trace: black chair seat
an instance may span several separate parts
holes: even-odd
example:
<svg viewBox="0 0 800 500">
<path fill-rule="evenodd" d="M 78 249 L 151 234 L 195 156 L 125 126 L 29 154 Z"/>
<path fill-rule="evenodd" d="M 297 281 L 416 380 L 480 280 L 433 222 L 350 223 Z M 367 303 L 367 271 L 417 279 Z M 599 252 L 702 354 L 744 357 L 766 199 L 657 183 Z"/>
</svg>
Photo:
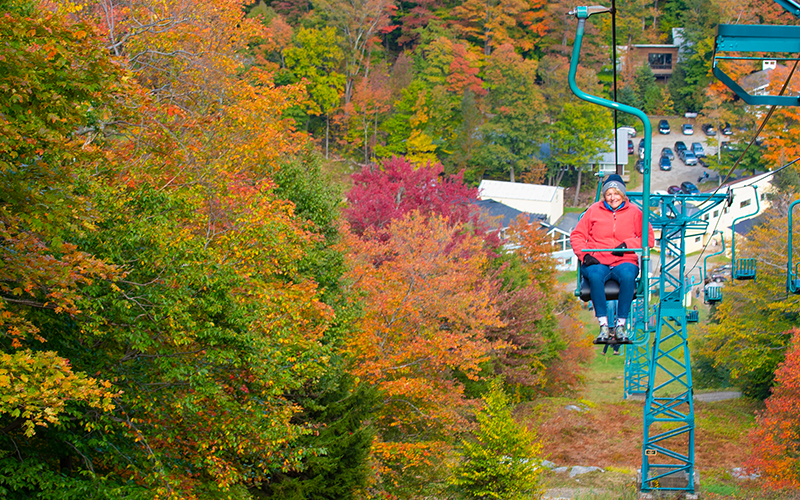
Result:
<svg viewBox="0 0 800 500">
<path fill-rule="evenodd" d="M 618 300 L 620 287 L 618 282 L 611 279 L 605 282 L 605 292 L 607 301 Z M 582 279 L 581 283 L 580 294 L 579 296 L 582 301 L 587 302 L 591 301 L 591 294 L 589 285 L 586 279 Z"/>
</svg>

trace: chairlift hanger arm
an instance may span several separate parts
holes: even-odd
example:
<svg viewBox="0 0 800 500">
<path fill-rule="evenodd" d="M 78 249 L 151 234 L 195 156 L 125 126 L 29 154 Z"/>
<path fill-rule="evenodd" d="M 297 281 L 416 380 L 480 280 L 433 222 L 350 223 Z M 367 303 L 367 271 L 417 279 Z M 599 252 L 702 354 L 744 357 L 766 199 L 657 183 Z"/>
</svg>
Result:
<svg viewBox="0 0 800 500">
<path fill-rule="evenodd" d="M 610 7 L 598 6 L 591 7 L 577 7 L 570 12 L 578 18 L 578 25 L 570 63 L 568 78 L 570 88 L 577 97 L 585 101 L 608 108 L 625 112 L 634 115 L 642 121 L 644 132 L 645 150 L 643 184 L 643 205 L 647 206 L 649 202 L 650 184 L 650 173 L 652 142 L 652 130 L 650 121 L 645 113 L 637 108 L 589 94 L 583 91 L 577 86 L 576 79 L 577 68 L 580 57 L 580 51 L 585 28 L 585 22 L 588 17 L 594 14 L 611 12 Z M 647 245 L 649 240 L 649 222 L 647 217 L 643 217 L 642 240 L 641 254 L 646 264 L 649 259 L 649 249 Z"/>
<path fill-rule="evenodd" d="M 790 203 L 788 214 L 788 238 L 787 277 L 787 293 L 800 293 L 800 281 L 797 276 L 797 270 L 792 271 L 793 251 L 793 211 L 796 205 L 800 203 L 800 199 Z"/>
<path fill-rule="evenodd" d="M 720 234 L 721 245 L 722 247 L 720 251 L 710 254 L 705 257 L 704 262 L 703 270 L 701 278 L 704 282 L 708 278 L 708 274 L 707 263 L 708 259 L 715 256 L 723 254 L 725 250 L 725 244 L 724 237 L 721 231 L 717 230 L 714 230 L 711 236 L 712 239 L 715 234 Z"/>
<path fill-rule="evenodd" d="M 755 184 L 750 186 L 754 191 L 754 196 L 756 203 L 755 212 L 741 216 L 734 219 L 731 225 L 732 236 L 731 253 L 731 262 L 732 266 L 731 271 L 732 279 L 754 279 L 756 271 L 755 267 L 756 263 L 755 259 L 750 258 L 746 259 L 739 259 L 738 265 L 735 253 L 736 234 L 735 229 L 736 223 L 740 221 L 754 216 L 758 214 L 760 210 L 760 205 L 757 188 Z"/>
</svg>

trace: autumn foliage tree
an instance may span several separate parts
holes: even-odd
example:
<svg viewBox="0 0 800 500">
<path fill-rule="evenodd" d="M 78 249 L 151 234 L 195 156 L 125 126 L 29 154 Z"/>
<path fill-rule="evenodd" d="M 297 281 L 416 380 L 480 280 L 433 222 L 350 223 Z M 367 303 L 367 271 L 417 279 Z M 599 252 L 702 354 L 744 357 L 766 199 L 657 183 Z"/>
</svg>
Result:
<svg viewBox="0 0 800 500">
<path fill-rule="evenodd" d="M 273 175 L 283 160 L 297 152 L 304 142 L 281 114 L 306 97 L 301 86 L 274 87 L 264 71 L 243 71 L 238 56 L 258 29 L 242 17 L 241 2 L 171 3 L 130 2 L 112 12 L 90 4 L 40 10 L 31 3 L 17 2 L 4 13 L 3 84 L 17 93 L 4 93 L 3 171 L 10 177 L 3 205 L 4 273 L 3 320 L 8 328 L 0 368 L 2 437 L 4 449 L 16 452 L 0 456 L 0 485 L 6 498 L 27 498 L 56 489 L 87 498 L 210 498 L 223 493 L 236 497 L 279 472 L 297 471 L 320 449 L 297 441 L 311 426 L 294 419 L 302 409 L 288 396 L 322 375 L 332 352 L 320 342 L 332 319 L 332 308 L 321 300 L 321 291 L 301 260 L 328 234 L 295 212 L 295 205 L 277 194 Z M 125 57 L 110 61 L 109 51 Z"/>
<path fill-rule="evenodd" d="M 418 211 L 425 215 L 435 214 L 445 216 L 455 223 L 477 222 L 477 214 L 470 202 L 477 199 L 477 190 L 464 184 L 459 175 L 453 176 L 444 175 L 443 168 L 440 164 L 416 167 L 404 158 L 396 157 L 376 165 L 370 165 L 352 176 L 354 185 L 347 196 L 349 205 L 343 213 L 355 234 L 362 235 L 371 230 L 372 237 L 386 238 L 384 233 L 392 221 L 414 211 Z"/>
<path fill-rule="evenodd" d="M 38 11 L 28 2 L 6 1 L 3 6 L 0 34 L 4 41 L 0 50 L 0 116 L 0 193 L 0 262 L 0 323 L 2 330 L 0 374 L 0 425 L 7 445 L 9 433 L 20 431 L 28 439 L 47 426 L 58 426 L 73 419 L 90 430 L 92 423 L 83 418 L 91 406 L 101 413 L 115 408 L 112 399 L 118 392 L 108 383 L 77 369 L 51 346 L 57 333 L 43 326 L 41 317 L 67 317 L 81 313 L 85 289 L 95 282 L 119 278 L 120 269 L 89 254 L 75 244 L 75 237 L 93 231 L 96 213 L 85 191 L 87 178 L 81 164 L 97 158 L 96 149 L 76 131 L 91 124 L 107 111 L 101 99 L 118 91 L 119 72 L 107 58 L 91 25 L 68 21 L 63 15 Z"/>
<path fill-rule="evenodd" d="M 453 436 L 467 425 L 466 417 L 471 404 L 456 374 L 472 379 L 479 377 L 482 367 L 494 351 L 505 347 L 504 342 L 489 342 L 484 334 L 487 327 L 502 326 L 495 303 L 496 285 L 484 279 L 490 259 L 483 238 L 466 229 L 463 224 L 434 213 L 427 215 L 415 210 L 394 219 L 384 230 L 385 237 L 375 237 L 374 230 L 367 230 L 361 238 L 353 234 L 348 242 L 351 269 L 347 276 L 354 292 L 361 297 L 362 312 L 357 331 L 348 343 L 348 350 L 353 360 L 351 372 L 361 380 L 377 387 L 380 392 L 380 407 L 377 412 L 378 439 L 374 445 L 374 453 L 382 467 L 380 471 L 384 489 L 401 491 L 406 487 L 423 487 L 427 481 L 412 480 L 417 476 L 430 478 L 452 445 Z"/>
<path fill-rule="evenodd" d="M 511 224 L 506 233 L 506 243 L 516 250 L 497 259 L 501 263 L 499 275 L 504 284 L 498 299 L 498 306 L 505 326 L 488 330 L 489 338 L 506 341 L 514 348 L 497 353 L 495 371 L 503 376 L 507 384 L 516 390 L 531 396 L 537 394 L 559 394 L 576 389 L 582 382 L 582 365 L 591 359 L 591 346 L 583 334 L 572 297 L 556 290 L 555 275 L 555 263 L 551 255 L 551 245 L 545 231 L 521 216 Z"/>
<path fill-rule="evenodd" d="M 760 475 L 762 481 L 770 488 L 796 491 L 800 486 L 800 419 L 800 330 L 796 328 L 785 333 L 791 336 L 791 341 L 784 361 L 780 364 L 775 372 L 775 384 L 772 390 L 772 395 L 765 401 L 766 407 L 757 417 L 751 435 L 753 453 L 749 466 Z"/>
</svg>

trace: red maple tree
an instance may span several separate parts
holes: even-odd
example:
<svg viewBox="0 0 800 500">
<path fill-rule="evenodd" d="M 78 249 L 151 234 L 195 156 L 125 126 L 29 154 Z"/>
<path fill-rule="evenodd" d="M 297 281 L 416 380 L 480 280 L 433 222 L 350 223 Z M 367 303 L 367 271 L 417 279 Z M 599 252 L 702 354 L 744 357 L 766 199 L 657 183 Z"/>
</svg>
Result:
<svg viewBox="0 0 800 500">
<path fill-rule="evenodd" d="M 362 235 L 369 229 L 375 230 L 381 239 L 386 239 L 385 229 L 391 221 L 415 210 L 425 215 L 437 214 L 449 217 L 452 222 L 471 222 L 477 224 L 479 214 L 471 202 L 477 199 L 477 189 L 470 187 L 463 182 L 461 174 L 450 176 L 444 175 L 442 164 L 421 166 L 417 168 L 404 158 L 396 157 L 385 161 L 380 165 L 372 165 L 353 175 L 354 186 L 348 194 L 349 207 L 345 210 L 344 215 L 354 233 Z"/>
<path fill-rule="evenodd" d="M 766 486 L 775 489 L 800 489 L 800 329 L 796 328 L 786 333 L 793 336 L 784 361 L 775 372 L 775 384 L 772 390 L 772 394 L 765 402 L 767 407 L 756 417 L 756 423 L 751 434 L 751 441 L 753 445 L 753 454 L 748 464 L 750 468 L 758 472 Z"/>
</svg>

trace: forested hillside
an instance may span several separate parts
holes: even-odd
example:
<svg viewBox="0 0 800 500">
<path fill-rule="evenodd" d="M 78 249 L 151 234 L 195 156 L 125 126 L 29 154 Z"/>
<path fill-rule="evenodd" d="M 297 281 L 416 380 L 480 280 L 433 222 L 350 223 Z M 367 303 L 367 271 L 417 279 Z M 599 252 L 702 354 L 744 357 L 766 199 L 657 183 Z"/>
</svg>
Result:
<svg viewBox="0 0 800 500">
<path fill-rule="evenodd" d="M 588 348 L 570 319 L 573 305 L 553 293 L 554 273 L 539 234 L 523 223 L 511 232 L 522 248 L 516 256 L 503 253 L 497 238 L 471 208 L 477 191 L 436 165 L 421 167 L 399 158 L 356 175 L 349 205 L 341 212 L 342 193 L 321 175 L 323 158 L 300 125 L 318 93 L 308 81 L 286 84 L 279 68 L 258 60 L 277 32 L 246 14 L 239 2 L 135 3 L 62 3 L 4 0 L 0 73 L 2 80 L 0 163 L 2 167 L 2 364 L 0 368 L 0 495 L 4 498 L 368 498 L 444 491 L 488 381 L 499 375 L 524 398 L 575 388 Z M 507 407 L 494 409 L 503 416 L 501 437 L 519 439 Z M 529 487 L 536 488 L 534 451 L 527 469 Z M 520 454 L 535 449 L 520 441 Z"/>
<path fill-rule="evenodd" d="M 541 491 L 538 438 L 515 423 L 510 410 L 514 402 L 570 392 L 578 388 L 592 347 L 576 317 L 577 302 L 557 284 L 549 243 L 540 231 L 519 219 L 504 235 L 516 252 L 506 252 L 491 222 L 477 216 L 475 182 L 488 178 L 570 185 L 582 164 L 602 147 L 612 126 L 611 115 L 572 98 L 565 83 L 573 26 L 565 5 L 512 0 L 495 2 L 296 1 L 246 4 L 239 0 L 0 0 L 0 325 L 0 497 L 12 499 L 232 499 L 467 498 L 524 498 Z M 683 27 L 692 45 L 676 84 L 662 90 L 646 72 L 621 72 L 624 98 L 654 114 L 692 110 L 744 124 L 753 120 L 710 80 L 708 55 L 716 21 L 767 22 L 780 16 L 767 0 L 734 6 L 703 0 L 619 4 L 619 43 L 666 43 L 673 27 Z M 591 21 L 592 43 L 579 76 L 583 89 L 610 92 L 610 26 Z M 792 339 L 784 334 L 765 362 L 737 372 L 771 378 Z M 791 154 L 786 127 L 773 126 L 766 147 L 773 160 Z M 707 362 L 730 366 L 730 350 L 708 343 Z M 724 341 L 720 324 L 708 337 Z M 791 381 L 793 363 L 779 378 Z M 353 173 L 334 183 L 329 174 Z"/>
<path fill-rule="evenodd" d="M 310 101 L 291 110 L 298 128 L 308 130 L 326 156 L 347 159 L 360 165 L 399 154 L 416 163 L 440 161 L 448 174 L 463 171 L 470 184 L 484 178 L 573 186 L 578 172 L 605 146 L 612 123 L 608 111 L 576 99 L 567 88 L 567 70 L 576 21 L 566 14 L 573 5 L 539 0 L 437 1 L 344 0 L 268 2 L 261 0 L 247 7 L 250 17 L 260 19 L 269 29 L 270 37 L 253 51 L 257 61 L 275 72 L 275 82 L 280 85 L 306 81 Z M 617 2 L 618 99 L 660 116 L 694 111 L 713 122 L 752 127 L 754 118 L 733 102 L 733 94 L 713 79 L 710 71 L 715 28 L 718 23 L 796 24 L 796 19 L 770 0 L 731 3 L 708 0 L 671 0 L 653 3 L 626 1 Z M 609 15 L 589 18 L 578 84 L 588 92 L 610 96 L 612 91 L 612 35 Z M 639 67 L 625 59 L 625 48 L 633 44 L 672 44 L 674 27 L 684 30 L 680 62 L 668 84 L 658 83 L 647 65 Z M 740 62 L 728 70 L 735 78 L 760 68 L 755 61 Z M 620 122 L 635 124 L 628 116 L 620 115 Z"/>
</svg>

